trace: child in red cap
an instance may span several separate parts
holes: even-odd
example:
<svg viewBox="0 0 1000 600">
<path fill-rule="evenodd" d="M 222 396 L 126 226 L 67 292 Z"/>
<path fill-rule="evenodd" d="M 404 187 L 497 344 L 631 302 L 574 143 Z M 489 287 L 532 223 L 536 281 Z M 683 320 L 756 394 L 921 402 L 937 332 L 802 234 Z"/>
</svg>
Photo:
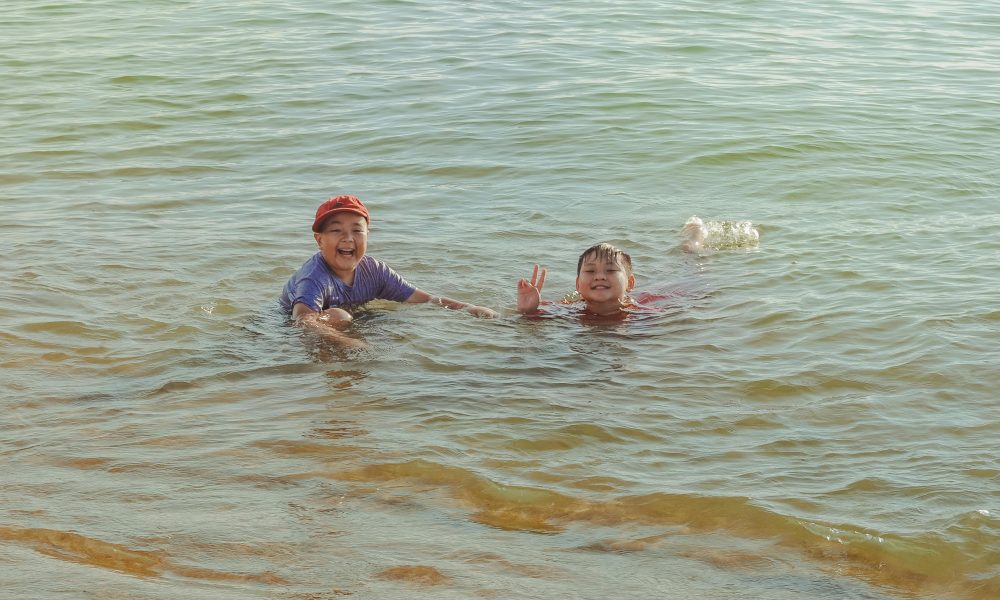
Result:
<svg viewBox="0 0 1000 600">
<path fill-rule="evenodd" d="M 357 197 L 348 195 L 332 197 L 318 207 L 312 228 L 319 251 L 304 264 L 287 282 L 279 299 L 281 306 L 296 322 L 316 328 L 325 335 L 346 343 L 352 343 L 351 339 L 330 328 L 350 323 L 353 317 L 347 309 L 358 306 L 374 299 L 384 299 L 408 303 L 435 303 L 451 309 L 463 309 L 478 317 L 494 318 L 497 314 L 489 309 L 430 294 L 411 285 L 384 263 L 366 255 L 370 217 L 367 209 Z"/>
</svg>

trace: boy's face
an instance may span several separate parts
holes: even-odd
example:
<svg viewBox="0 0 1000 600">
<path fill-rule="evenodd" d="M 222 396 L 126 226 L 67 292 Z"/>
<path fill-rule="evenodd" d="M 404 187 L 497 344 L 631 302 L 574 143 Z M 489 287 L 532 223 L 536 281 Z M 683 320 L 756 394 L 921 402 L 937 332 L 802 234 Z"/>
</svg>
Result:
<svg viewBox="0 0 1000 600">
<path fill-rule="evenodd" d="M 314 233 L 314 237 L 318 245 L 324 259 L 337 276 L 350 285 L 353 281 L 353 272 L 365 254 L 367 245 L 368 225 L 366 219 L 359 214 L 348 212 L 339 212 L 334 214 L 325 221 L 321 232 Z"/>
<path fill-rule="evenodd" d="M 592 255 L 584 258 L 581 265 L 580 272 L 576 280 L 576 288 L 582 299 L 590 305 L 609 308 L 617 307 L 627 294 L 634 286 L 634 276 L 628 274 L 619 262 L 614 260 L 610 261 L 600 256 Z"/>
</svg>

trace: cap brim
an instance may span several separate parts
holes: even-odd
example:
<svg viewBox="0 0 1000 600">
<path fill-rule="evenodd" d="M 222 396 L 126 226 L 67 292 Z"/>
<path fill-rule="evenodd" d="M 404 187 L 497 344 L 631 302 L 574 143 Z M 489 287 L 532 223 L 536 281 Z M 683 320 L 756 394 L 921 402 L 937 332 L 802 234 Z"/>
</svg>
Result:
<svg viewBox="0 0 1000 600">
<path fill-rule="evenodd" d="M 335 214 L 347 212 L 356 214 L 365 218 L 366 222 L 370 223 L 370 219 L 368 215 L 359 210 L 351 208 L 341 208 L 332 210 L 326 213 L 319 218 L 315 220 L 313 225 L 312 230 L 317 233 L 321 232 L 324 223 Z"/>
</svg>

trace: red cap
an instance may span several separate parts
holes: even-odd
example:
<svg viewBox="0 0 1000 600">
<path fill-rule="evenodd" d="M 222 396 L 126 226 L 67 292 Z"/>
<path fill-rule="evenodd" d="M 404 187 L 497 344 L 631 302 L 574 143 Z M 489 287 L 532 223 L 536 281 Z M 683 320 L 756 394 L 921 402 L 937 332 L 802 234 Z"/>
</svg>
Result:
<svg viewBox="0 0 1000 600">
<path fill-rule="evenodd" d="M 312 229 L 315 232 L 320 232 L 320 226 L 325 219 L 334 212 L 351 212 L 363 216 L 366 221 L 370 223 L 370 217 L 367 209 L 357 197 L 350 195 L 340 195 L 329 199 L 318 207 Z"/>
</svg>

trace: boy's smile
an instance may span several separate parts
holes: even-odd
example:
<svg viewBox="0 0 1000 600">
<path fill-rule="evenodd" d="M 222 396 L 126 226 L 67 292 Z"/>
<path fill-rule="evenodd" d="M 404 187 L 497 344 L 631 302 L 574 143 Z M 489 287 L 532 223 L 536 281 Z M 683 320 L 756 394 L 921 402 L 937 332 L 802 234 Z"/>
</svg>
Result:
<svg viewBox="0 0 1000 600">
<path fill-rule="evenodd" d="M 634 277 L 628 274 L 617 261 L 608 261 L 598 256 L 589 256 L 584 259 L 576 283 L 576 288 L 581 297 L 587 304 L 588 310 L 602 314 L 619 311 L 626 300 L 627 293 L 634 285 Z"/>
<path fill-rule="evenodd" d="M 326 263 L 340 279 L 349 285 L 353 285 L 354 270 L 364 256 L 367 247 L 368 221 L 362 216 L 352 212 L 336 212 L 323 223 L 321 231 L 313 234 Z"/>
</svg>

